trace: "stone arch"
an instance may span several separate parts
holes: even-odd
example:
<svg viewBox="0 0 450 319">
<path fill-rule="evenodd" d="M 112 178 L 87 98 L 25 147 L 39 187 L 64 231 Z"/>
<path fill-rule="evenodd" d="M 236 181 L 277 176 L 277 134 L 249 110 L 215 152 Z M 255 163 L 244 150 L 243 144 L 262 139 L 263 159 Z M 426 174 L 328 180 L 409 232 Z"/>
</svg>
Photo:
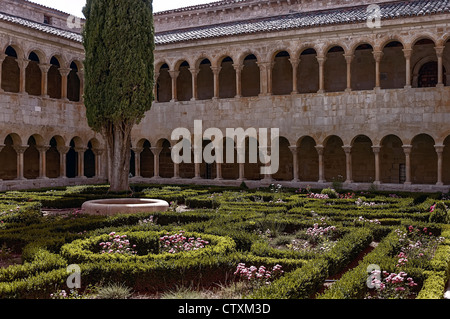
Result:
<svg viewBox="0 0 450 319">
<path fill-rule="evenodd" d="M 69 66 L 70 71 L 67 78 L 67 97 L 69 101 L 78 102 L 80 101 L 81 85 L 81 81 L 79 75 L 79 71 L 81 71 L 79 64 L 75 61 L 72 61 Z"/>
<path fill-rule="evenodd" d="M 403 50 L 405 48 L 402 42 L 393 40 L 384 44 L 382 51 L 384 53 L 380 63 L 380 84 L 382 89 L 390 89 L 403 88 L 406 83 L 406 61 Z"/>
<path fill-rule="evenodd" d="M 360 43 L 356 45 L 352 51 L 353 55 L 351 66 L 351 86 L 352 90 L 372 90 L 376 85 L 376 73 L 376 65 L 375 60 L 373 54 L 373 46 L 368 43 Z"/>
<path fill-rule="evenodd" d="M 214 77 L 213 72 L 211 68 L 212 64 L 210 59 L 206 58 L 201 58 L 197 61 L 196 65 L 199 72 L 197 76 L 197 94 L 199 100 L 205 100 L 213 98 L 214 94 Z"/>
<path fill-rule="evenodd" d="M 381 182 L 386 183 L 393 183 L 397 184 L 405 182 L 406 175 L 405 168 L 405 155 L 402 147 L 403 143 L 401 139 L 397 136 L 392 134 L 389 134 L 382 138 L 380 145 L 381 146 L 380 153 L 380 178 Z"/>
<path fill-rule="evenodd" d="M 94 152 L 95 146 L 93 145 L 97 145 L 100 143 L 94 139 L 90 139 L 92 140 L 89 140 L 86 146 L 87 147 L 83 154 L 84 158 L 84 169 L 83 176 L 90 178 L 94 177 L 96 174 L 96 157 Z"/>
<path fill-rule="evenodd" d="M 271 176 L 276 180 L 285 181 L 291 181 L 293 178 L 293 157 L 292 153 L 289 148 L 290 144 L 288 139 L 280 135 L 279 140 L 279 167 L 278 171 Z"/>
<path fill-rule="evenodd" d="M 242 96 L 246 97 L 257 96 L 261 93 L 261 87 L 260 70 L 258 65 L 258 61 L 260 61 L 254 53 L 250 53 L 242 58 L 242 62 L 243 68 L 241 72 L 241 86 Z"/>
<path fill-rule="evenodd" d="M 11 46 L 11 45 L 6 48 L 4 52 L 6 56 L 2 64 L 2 75 L 1 88 L 6 92 L 18 93 L 20 90 L 20 70 L 18 60 L 20 56 L 20 52 L 18 50 L 16 46 Z"/>
<path fill-rule="evenodd" d="M 302 181 L 318 181 L 319 177 L 319 159 L 317 151 L 315 147 L 316 146 L 316 142 L 314 138 L 310 136 L 302 136 L 297 142 L 298 166 L 299 179 Z"/>
<path fill-rule="evenodd" d="M 411 167 L 411 182 L 415 184 L 435 184 L 437 181 L 437 155 L 436 151 L 434 147 L 435 141 L 430 135 L 421 133 L 417 135 L 412 139 L 411 144 L 412 145 L 410 157 Z"/>
<path fill-rule="evenodd" d="M 300 52 L 299 56 L 300 62 L 297 71 L 297 89 L 299 93 L 314 93 L 318 92 L 319 88 L 319 64 L 317 60 L 317 51 L 313 48 L 306 48 Z"/>
<path fill-rule="evenodd" d="M 50 60 L 50 65 L 51 65 L 48 71 L 47 79 L 48 85 L 47 84 L 48 95 L 50 98 L 59 99 L 61 98 L 62 88 L 62 78 L 59 69 L 61 68 L 62 64 L 62 60 L 55 56 L 53 56 Z"/>
<path fill-rule="evenodd" d="M 239 165 L 237 161 L 237 153 L 233 139 L 229 137 L 224 137 L 222 141 L 223 149 L 223 163 L 221 166 L 222 174 L 222 178 L 228 180 L 235 180 L 239 179 Z M 227 143 L 231 143 L 229 144 L 234 146 L 228 149 L 227 147 Z M 227 161 L 227 157 L 231 157 L 232 155 L 233 160 Z M 228 154 L 228 152 L 233 152 L 233 154 Z"/>
<path fill-rule="evenodd" d="M 324 176 L 325 180 L 330 181 L 344 181 L 346 174 L 346 156 L 344 151 L 342 147 L 344 145 L 342 139 L 335 135 L 331 135 L 326 138 L 323 144 L 324 146 L 323 158 L 324 168 Z"/>
<path fill-rule="evenodd" d="M 12 134 L 7 135 L 3 141 L 2 141 L 4 146 L 0 148 L 0 179 L 5 180 L 13 180 L 17 178 L 17 154 L 13 146 L 22 146 L 21 137 L 14 133 L 10 133 Z"/>
<path fill-rule="evenodd" d="M 157 83 L 157 95 L 156 100 L 159 102 L 169 102 L 172 98 L 172 82 L 171 77 L 169 73 L 169 65 L 166 63 L 162 63 L 157 70 L 158 74 Z"/>
<path fill-rule="evenodd" d="M 46 172 L 48 178 L 56 178 L 60 177 L 61 173 L 61 169 L 60 165 L 61 161 L 61 155 L 58 149 L 61 147 L 65 146 L 65 141 L 60 135 L 56 135 L 50 138 L 49 143 L 50 148 L 46 151 Z"/>
<path fill-rule="evenodd" d="M 157 146 L 162 148 L 162 149 L 159 155 L 159 169 L 160 177 L 165 178 L 170 178 L 174 176 L 174 164 L 171 157 L 171 144 L 168 139 L 163 138 L 158 140 L 156 144 Z"/>
<path fill-rule="evenodd" d="M 40 63 L 42 60 L 39 53 L 35 52 L 36 51 L 31 51 L 28 56 L 29 61 L 25 73 L 25 90 L 29 95 L 33 95 L 37 96 L 41 95 L 41 91 L 42 85 L 41 86 L 42 78 L 42 73 L 40 67 Z"/>
<path fill-rule="evenodd" d="M 347 86 L 347 69 L 345 57 L 345 49 L 341 46 L 331 46 L 326 52 L 326 60 L 324 66 L 324 88 L 326 92 L 335 92 L 344 91 Z"/>
<path fill-rule="evenodd" d="M 38 135 L 33 135 L 29 137 L 27 143 L 28 147 L 25 151 L 23 156 L 24 158 L 24 169 L 23 174 L 26 179 L 35 179 L 39 177 L 40 169 L 39 170 L 40 164 L 40 155 L 37 147 L 39 144 L 38 140 L 40 139 Z"/>
<path fill-rule="evenodd" d="M 138 143 L 138 147 L 142 147 L 142 152 L 140 154 L 140 175 L 145 178 L 150 178 L 154 176 L 154 156 L 152 151 L 151 150 L 152 145 L 151 144 L 149 140 L 145 139 L 141 139 Z"/>
<path fill-rule="evenodd" d="M 375 182 L 375 157 L 372 148 L 373 144 L 371 139 L 367 135 L 361 134 L 356 136 L 353 140 L 351 144 L 352 168 L 352 180 L 355 182 Z"/>
<path fill-rule="evenodd" d="M 219 79 L 219 98 L 233 98 L 237 95 L 236 88 L 236 72 L 234 68 L 234 62 L 231 56 L 225 56 L 218 60 L 218 64 L 220 68 Z"/>
<path fill-rule="evenodd" d="M 272 61 L 273 61 L 272 74 L 272 93 L 275 95 L 287 95 L 292 93 L 293 70 L 292 65 L 290 61 L 291 56 L 289 52 L 285 50 L 282 50 L 274 53 Z"/>
<path fill-rule="evenodd" d="M 189 63 L 186 61 L 182 61 L 178 66 L 178 70 L 179 72 L 177 78 L 177 100 L 182 101 L 188 101 L 193 98 L 192 85 L 192 76 Z"/>
</svg>

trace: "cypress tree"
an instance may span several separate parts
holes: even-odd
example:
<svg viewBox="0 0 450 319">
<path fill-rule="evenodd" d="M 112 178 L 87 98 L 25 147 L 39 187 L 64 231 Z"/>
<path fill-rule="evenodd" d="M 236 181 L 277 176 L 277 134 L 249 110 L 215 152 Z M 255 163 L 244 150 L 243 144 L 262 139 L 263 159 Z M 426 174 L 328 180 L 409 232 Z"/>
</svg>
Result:
<svg viewBox="0 0 450 319">
<path fill-rule="evenodd" d="M 152 0 L 88 0 L 83 10 L 86 20 L 83 30 L 83 44 L 85 48 L 85 80 L 84 101 L 86 108 L 86 113 L 89 126 L 104 137 L 107 151 L 110 191 L 123 191 L 129 189 L 129 173 L 131 150 L 131 132 L 133 127 L 140 122 L 150 108 L 153 100 L 154 70 L 154 28 L 153 23 Z"/>
</svg>

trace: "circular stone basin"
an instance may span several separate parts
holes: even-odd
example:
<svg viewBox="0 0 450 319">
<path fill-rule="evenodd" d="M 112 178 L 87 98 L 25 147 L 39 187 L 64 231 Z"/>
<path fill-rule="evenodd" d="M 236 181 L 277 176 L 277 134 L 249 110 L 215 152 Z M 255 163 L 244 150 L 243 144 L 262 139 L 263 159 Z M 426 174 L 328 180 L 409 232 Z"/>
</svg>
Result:
<svg viewBox="0 0 450 319">
<path fill-rule="evenodd" d="M 165 200 L 151 199 L 127 198 L 121 198 L 119 199 L 104 199 L 87 201 L 82 204 L 82 209 L 83 213 L 95 215 L 108 215 L 121 214 L 140 213 L 153 212 L 166 211 L 170 205 Z"/>
</svg>

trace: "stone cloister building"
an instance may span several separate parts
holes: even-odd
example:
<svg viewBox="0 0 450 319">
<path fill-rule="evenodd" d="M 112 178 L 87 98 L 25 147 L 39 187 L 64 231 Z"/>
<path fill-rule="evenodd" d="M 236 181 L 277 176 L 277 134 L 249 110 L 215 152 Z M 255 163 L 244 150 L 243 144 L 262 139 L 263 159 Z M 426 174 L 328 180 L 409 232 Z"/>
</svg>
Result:
<svg viewBox="0 0 450 319">
<path fill-rule="evenodd" d="M 450 0 L 376 1 L 322 0 L 225 0 L 203 5 L 155 13 L 155 101 L 142 122 L 133 130 L 131 175 L 134 182 L 162 183 L 238 185 L 244 180 L 250 187 L 276 182 L 289 186 L 325 186 L 334 181 L 342 181 L 347 188 L 363 189 L 375 184 L 379 189 L 401 190 L 448 191 L 450 184 Z M 82 22 L 62 12 L 22 0 L 0 0 L 0 190 L 106 182 L 107 171 L 103 138 L 88 128 L 83 101 L 83 47 L 80 32 Z M 194 120 L 201 120 L 204 128 L 217 128 L 225 132 L 226 128 L 278 128 L 280 133 L 279 147 L 280 167 L 276 174 L 262 176 L 259 169 L 264 163 L 173 163 L 170 149 L 179 142 L 171 136 L 175 128 L 186 128 L 194 133 Z M 367 7 L 377 2 L 378 7 Z"/>
</svg>

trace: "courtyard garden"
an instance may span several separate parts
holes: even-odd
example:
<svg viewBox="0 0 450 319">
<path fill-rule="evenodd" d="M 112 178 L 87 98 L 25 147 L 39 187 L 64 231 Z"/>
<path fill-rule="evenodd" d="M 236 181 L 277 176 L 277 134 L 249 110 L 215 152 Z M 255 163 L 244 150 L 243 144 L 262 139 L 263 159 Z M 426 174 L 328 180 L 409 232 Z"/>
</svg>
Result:
<svg viewBox="0 0 450 319">
<path fill-rule="evenodd" d="M 390 193 L 373 190 L 361 192 L 331 189 L 289 189 L 275 183 L 267 188 L 249 189 L 245 187 L 132 185 L 132 192 L 108 193 L 108 185 L 84 186 L 0 193 L 0 299 L 105 299 L 122 298 L 145 299 L 194 298 L 215 299 L 443 299 L 450 276 L 450 195 L 440 193 Z M 169 211 L 110 216 L 88 215 L 81 210 L 81 204 L 89 199 L 128 197 L 163 199 L 170 203 Z M 68 288 L 69 264 L 79 267 L 81 288 Z"/>
</svg>

